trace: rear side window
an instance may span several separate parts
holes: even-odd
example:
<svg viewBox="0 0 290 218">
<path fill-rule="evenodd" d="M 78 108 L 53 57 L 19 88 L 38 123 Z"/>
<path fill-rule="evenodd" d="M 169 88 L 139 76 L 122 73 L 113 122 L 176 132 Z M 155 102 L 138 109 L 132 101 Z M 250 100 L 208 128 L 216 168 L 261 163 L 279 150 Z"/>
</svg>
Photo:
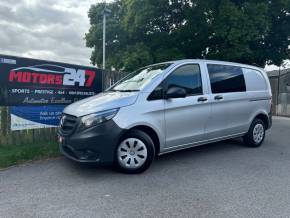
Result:
<svg viewBox="0 0 290 218">
<path fill-rule="evenodd" d="M 198 95 L 202 94 L 202 88 L 201 75 L 200 68 L 198 64 L 187 64 L 189 65 L 185 65 L 178 68 L 173 72 L 166 78 L 167 89 L 173 86 L 175 86 L 180 87 L 185 89 L 187 93 L 187 95 Z"/>
<path fill-rule="evenodd" d="M 242 68 L 235 66 L 224 65 L 214 64 L 207 64 L 211 85 L 212 93 L 219 93 L 240 92 L 245 92 L 246 88 L 245 81 L 243 73 Z"/>
</svg>

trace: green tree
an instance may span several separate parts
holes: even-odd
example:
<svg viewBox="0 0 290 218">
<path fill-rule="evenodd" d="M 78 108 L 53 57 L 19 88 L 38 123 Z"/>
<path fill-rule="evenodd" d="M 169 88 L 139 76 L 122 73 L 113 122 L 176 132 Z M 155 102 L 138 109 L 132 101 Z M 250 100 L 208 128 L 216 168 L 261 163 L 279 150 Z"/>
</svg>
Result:
<svg viewBox="0 0 290 218">
<path fill-rule="evenodd" d="M 284 59 L 290 58 L 289 46 L 290 34 L 290 0 L 164 0 L 118 0 L 106 5 L 113 13 L 107 17 L 107 66 L 120 70 L 130 71 L 144 65 L 164 61 L 186 58 L 203 58 L 234 61 L 257 65 L 262 67 L 266 64 L 273 64 L 280 65 Z M 87 47 L 94 48 L 91 57 L 92 63 L 100 65 L 102 61 L 102 12 L 104 8 L 104 3 L 99 3 L 90 7 L 89 14 L 91 26 L 85 37 Z"/>
</svg>

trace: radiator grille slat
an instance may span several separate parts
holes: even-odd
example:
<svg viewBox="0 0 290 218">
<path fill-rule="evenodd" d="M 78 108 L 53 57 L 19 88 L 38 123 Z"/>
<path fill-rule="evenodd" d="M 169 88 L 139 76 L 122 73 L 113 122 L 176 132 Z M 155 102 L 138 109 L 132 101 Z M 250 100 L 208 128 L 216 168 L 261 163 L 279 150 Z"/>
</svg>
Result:
<svg viewBox="0 0 290 218">
<path fill-rule="evenodd" d="M 74 130 L 76 126 L 77 122 L 77 117 L 71 115 L 65 114 L 63 114 L 60 122 L 60 130 L 64 135 L 68 135 L 72 133 Z"/>
</svg>

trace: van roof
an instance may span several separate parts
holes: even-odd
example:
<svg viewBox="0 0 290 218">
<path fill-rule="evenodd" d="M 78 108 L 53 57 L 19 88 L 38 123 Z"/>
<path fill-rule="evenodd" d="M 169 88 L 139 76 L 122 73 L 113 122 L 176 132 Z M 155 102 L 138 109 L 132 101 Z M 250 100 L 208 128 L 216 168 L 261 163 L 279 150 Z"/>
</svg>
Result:
<svg viewBox="0 0 290 218">
<path fill-rule="evenodd" d="M 221 61 L 217 60 L 203 59 L 184 59 L 182 60 L 178 60 L 173 62 L 176 63 L 180 63 L 190 61 L 208 62 L 216 63 L 221 64 L 228 64 L 242 66 L 244 67 L 257 68 L 261 70 L 263 70 L 263 69 L 257 66 L 250 65 L 246 64 L 236 63 L 238 62 Z"/>
<path fill-rule="evenodd" d="M 171 64 L 179 64 L 189 62 L 195 61 L 202 62 L 209 62 L 219 64 L 234 65 L 248 68 L 252 68 L 264 71 L 264 69 L 257 66 L 250 65 L 233 62 L 225 61 L 212 60 L 206 59 L 182 59 L 180 60 L 176 60 L 170 61 L 159 63 L 158 63 L 152 65 L 161 64 L 167 64 L 165 63 Z"/>
</svg>

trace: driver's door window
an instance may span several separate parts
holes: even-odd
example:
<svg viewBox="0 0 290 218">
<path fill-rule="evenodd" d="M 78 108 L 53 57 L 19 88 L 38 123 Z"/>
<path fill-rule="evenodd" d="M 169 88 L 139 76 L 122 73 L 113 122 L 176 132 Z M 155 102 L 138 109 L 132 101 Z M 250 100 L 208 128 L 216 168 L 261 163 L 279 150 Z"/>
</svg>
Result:
<svg viewBox="0 0 290 218">
<path fill-rule="evenodd" d="M 202 95 L 202 86 L 200 68 L 198 64 L 187 64 L 189 65 L 185 65 L 178 68 L 173 72 L 166 78 L 166 90 L 171 87 L 173 86 L 183 88 L 186 90 L 187 96 L 198 95 Z"/>
</svg>

